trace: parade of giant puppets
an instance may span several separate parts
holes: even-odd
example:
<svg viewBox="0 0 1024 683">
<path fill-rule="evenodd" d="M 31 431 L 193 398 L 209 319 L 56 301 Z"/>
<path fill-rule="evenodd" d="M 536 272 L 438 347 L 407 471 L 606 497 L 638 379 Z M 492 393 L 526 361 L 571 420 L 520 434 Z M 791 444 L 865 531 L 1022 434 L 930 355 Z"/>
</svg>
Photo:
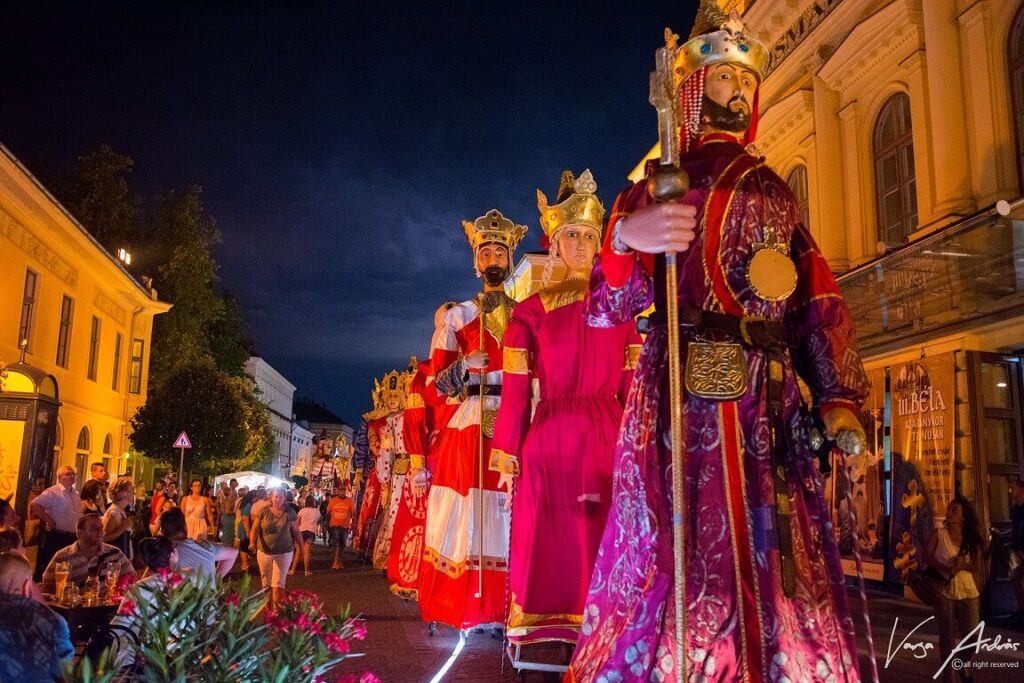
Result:
<svg viewBox="0 0 1024 683">
<path fill-rule="evenodd" d="M 814 454 L 828 440 L 842 453 L 859 454 L 866 436 L 855 414 L 868 389 L 847 307 L 788 187 L 757 153 L 758 89 L 770 56 L 739 19 L 704 0 L 687 41 L 667 30 L 651 79 L 651 101 L 658 111 L 660 158 L 647 161 L 644 178 L 619 194 L 607 212 L 590 171 L 564 172 L 554 195 L 537 190 L 539 221 L 548 255 L 540 291 L 518 302 L 505 293 L 516 249 L 528 228 L 494 208 L 463 225 L 481 291 L 439 304 L 426 356 L 380 378 L 356 441 L 356 486 L 361 505 L 353 543 L 387 576 L 394 594 L 415 602 L 430 628 L 501 629 L 516 656 L 528 660 L 529 645 L 554 641 L 575 645 L 566 681 L 758 681 L 859 680 L 854 626 L 836 542 L 825 530 L 829 522 Z"/>
</svg>

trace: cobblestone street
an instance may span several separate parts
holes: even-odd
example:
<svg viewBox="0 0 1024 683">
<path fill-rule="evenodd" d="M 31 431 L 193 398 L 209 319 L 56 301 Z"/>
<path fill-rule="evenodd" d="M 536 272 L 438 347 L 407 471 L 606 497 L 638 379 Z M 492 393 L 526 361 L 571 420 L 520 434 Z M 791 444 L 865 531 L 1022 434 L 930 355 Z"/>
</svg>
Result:
<svg viewBox="0 0 1024 683">
<path fill-rule="evenodd" d="M 288 579 L 288 587 L 311 590 L 319 594 L 331 610 L 349 604 L 354 613 L 362 614 L 368 622 L 368 639 L 358 647 L 365 655 L 346 664 L 342 670 L 353 673 L 371 670 L 385 683 L 426 683 L 440 670 L 459 642 L 458 632 L 442 625 L 431 637 L 415 604 L 393 596 L 382 573 L 366 566 L 353 554 L 346 555 L 345 570 L 331 573 L 326 549 L 318 546 L 315 553 L 313 576 L 303 576 L 301 571 Z M 931 610 L 890 597 L 874 596 L 871 600 L 874 637 L 880 682 L 925 683 L 931 681 L 939 665 L 937 629 L 934 618 L 912 631 L 932 614 Z M 501 643 L 487 632 L 469 634 L 464 648 L 443 680 L 464 682 L 501 683 L 518 681 L 518 677 L 507 661 L 502 659 Z M 1024 647 L 1012 645 L 1024 642 L 1024 633 L 990 625 L 984 632 L 985 639 L 1000 638 L 1005 651 L 981 652 L 975 656 L 975 681 L 1003 681 L 1024 680 Z M 867 681 L 871 680 L 870 662 L 860 614 L 860 598 L 852 591 L 849 598 L 857 613 L 858 644 L 862 677 Z M 530 672 L 524 680 L 535 683 L 561 680 L 557 675 Z M 906 645 L 902 650 L 899 645 L 905 637 Z M 887 667 L 886 660 L 890 651 L 892 656 Z"/>
</svg>

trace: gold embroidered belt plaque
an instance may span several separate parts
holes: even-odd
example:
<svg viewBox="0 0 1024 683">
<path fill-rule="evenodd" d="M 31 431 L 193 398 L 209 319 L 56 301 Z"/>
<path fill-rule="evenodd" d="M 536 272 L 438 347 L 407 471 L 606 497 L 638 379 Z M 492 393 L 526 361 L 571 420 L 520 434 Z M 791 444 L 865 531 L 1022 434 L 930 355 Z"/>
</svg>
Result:
<svg viewBox="0 0 1024 683">
<path fill-rule="evenodd" d="M 685 388 L 690 395 L 711 400 L 733 400 L 743 395 L 747 387 L 747 371 L 744 352 L 741 344 L 729 342 L 701 341 L 690 341 L 688 347 L 685 374 Z"/>
</svg>

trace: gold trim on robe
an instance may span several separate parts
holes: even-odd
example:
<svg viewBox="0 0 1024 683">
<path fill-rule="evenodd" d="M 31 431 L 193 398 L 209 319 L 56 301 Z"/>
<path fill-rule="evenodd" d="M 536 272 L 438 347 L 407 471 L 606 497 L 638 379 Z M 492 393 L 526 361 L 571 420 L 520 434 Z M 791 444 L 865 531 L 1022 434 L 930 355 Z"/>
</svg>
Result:
<svg viewBox="0 0 1024 683">
<path fill-rule="evenodd" d="M 507 374 L 515 374 L 526 375 L 529 371 L 529 355 L 527 349 L 511 347 L 506 346 L 503 350 L 503 371 Z"/>
</svg>

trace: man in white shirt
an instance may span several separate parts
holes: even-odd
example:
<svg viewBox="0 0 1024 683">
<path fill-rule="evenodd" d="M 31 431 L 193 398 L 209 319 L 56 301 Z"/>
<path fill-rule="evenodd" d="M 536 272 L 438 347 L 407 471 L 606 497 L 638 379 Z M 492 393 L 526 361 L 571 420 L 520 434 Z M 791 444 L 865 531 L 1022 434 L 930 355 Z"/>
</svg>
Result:
<svg viewBox="0 0 1024 683">
<path fill-rule="evenodd" d="M 37 558 L 33 577 L 36 582 L 41 580 L 43 572 L 56 552 L 76 542 L 76 529 L 78 520 L 81 515 L 81 500 L 75 488 L 76 476 L 74 468 L 65 465 L 57 471 L 57 484 L 45 490 L 33 500 L 30 507 L 33 515 L 43 521 L 44 531 Z"/>
</svg>

